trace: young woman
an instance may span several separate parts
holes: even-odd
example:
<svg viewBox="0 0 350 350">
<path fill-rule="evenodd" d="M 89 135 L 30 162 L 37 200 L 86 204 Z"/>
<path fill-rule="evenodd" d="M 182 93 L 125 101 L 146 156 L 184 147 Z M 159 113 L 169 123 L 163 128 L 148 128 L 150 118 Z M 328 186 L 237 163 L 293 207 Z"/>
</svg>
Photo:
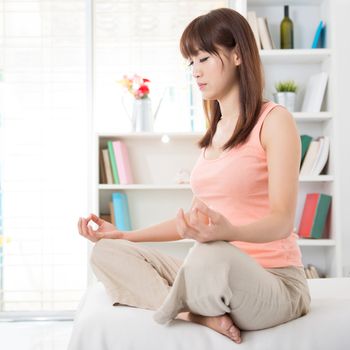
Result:
<svg viewBox="0 0 350 350">
<path fill-rule="evenodd" d="M 263 83 L 261 63 L 253 34 L 246 20 L 234 10 L 222 8 L 196 18 L 186 28 L 181 39 L 180 46 L 183 56 L 188 59 L 194 77 L 202 94 L 209 127 L 199 144 L 202 151 L 192 171 L 190 181 L 194 196 L 190 210 L 186 213 L 180 208 L 176 218 L 151 227 L 129 232 L 120 232 L 116 227 L 92 214 L 86 218 L 79 218 L 79 233 L 96 243 L 91 257 L 92 267 L 98 279 L 103 282 L 114 304 L 122 304 L 155 310 L 154 319 L 159 323 L 165 323 L 175 318 L 203 324 L 225 335 L 237 343 L 241 342 L 240 330 L 256 330 L 271 327 L 297 318 L 309 312 L 310 297 L 296 236 L 293 230 L 297 196 L 300 159 L 300 140 L 293 117 L 285 108 L 262 99 Z M 142 247 L 133 242 L 177 240 L 190 237 L 196 241 L 183 262 L 157 250 Z M 88 224 L 90 220 L 99 226 L 94 231 Z"/>
</svg>

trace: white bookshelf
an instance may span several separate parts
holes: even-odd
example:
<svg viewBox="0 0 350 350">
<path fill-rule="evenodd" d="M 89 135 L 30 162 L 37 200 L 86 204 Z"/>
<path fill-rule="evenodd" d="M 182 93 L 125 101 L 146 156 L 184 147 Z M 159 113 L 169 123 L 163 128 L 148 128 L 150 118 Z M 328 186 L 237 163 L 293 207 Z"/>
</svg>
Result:
<svg viewBox="0 0 350 350">
<path fill-rule="evenodd" d="M 275 82 L 280 80 L 294 79 L 299 86 L 296 108 L 297 112 L 293 112 L 300 134 L 308 134 L 314 137 L 325 135 L 329 136 L 331 141 L 330 155 L 326 173 L 318 176 L 300 176 L 299 181 L 299 188 L 295 227 L 298 228 L 306 194 L 313 192 L 320 192 L 332 195 L 331 216 L 327 231 L 329 239 L 300 239 L 298 243 L 302 251 L 304 265 L 311 263 L 317 266 L 320 272 L 328 277 L 342 276 L 341 257 L 341 240 L 337 198 L 337 172 L 334 136 L 338 118 L 333 112 L 332 103 L 334 82 L 332 72 L 331 23 L 328 17 L 330 1 L 313 0 L 288 1 L 295 31 L 302 31 L 303 37 L 299 34 L 295 35 L 295 50 L 260 50 L 265 73 L 265 97 L 271 100 Z M 177 170 L 184 168 L 190 171 L 199 154 L 199 150 L 196 144 L 202 133 L 177 132 L 173 133 L 143 133 L 97 134 L 95 141 L 95 151 L 106 147 L 107 140 L 122 140 L 127 145 L 135 184 L 129 185 L 114 185 L 98 184 L 98 152 L 95 152 L 94 170 L 96 179 L 94 209 L 98 213 L 107 213 L 109 200 L 113 191 L 121 191 L 127 194 L 132 224 L 134 229 L 145 227 L 174 217 L 179 207 L 187 210 L 191 202 L 192 194 L 189 184 L 176 184 L 174 180 Z M 323 105 L 320 113 L 307 113 L 299 112 L 308 78 L 314 73 L 325 71 L 330 75 Z M 282 18 L 284 1 L 280 0 L 260 0 L 244 1 L 239 0 L 230 2 L 233 8 L 236 4 L 243 15 L 248 10 L 255 10 L 257 14 L 268 18 L 274 40 L 278 37 L 278 26 Z M 162 249 L 166 253 L 184 257 L 194 242 L 190 240 L 144 244 Z M 311 43 L 317 24 L 321 18 L 327 21 L 327 49 L 310 49 L 307 43 Z M 166 143 L 162 142 L 165 134 L 170 140 Z"/>
</svg>

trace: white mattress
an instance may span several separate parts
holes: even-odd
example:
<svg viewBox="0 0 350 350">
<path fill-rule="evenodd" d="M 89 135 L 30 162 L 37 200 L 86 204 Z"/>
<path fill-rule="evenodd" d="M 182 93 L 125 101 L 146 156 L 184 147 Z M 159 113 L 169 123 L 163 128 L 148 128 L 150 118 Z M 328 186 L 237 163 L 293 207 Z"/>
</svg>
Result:
<svg viewBox="0 0 350 350">
<path fill-rule="evenodd" d="M 313 349 L 322 350 L 345 350 L 350 349 L 350 278 L 335 278 L 331 279 L 308 279 L 312 298 L 311 311 L 308 315 L 273 328 L 257 331 L 242 332 L 242 344 L 236 344 L 226 337 L 204 326 L 176 319 L 166 326 L 158 324 L 152 319 L 153 311 L 120 305 L 112 306 L 102 284 L 98 283 L 89 289 L 83 299 L 77 312 L 68 350 L 182 350 L 211 350 L 215 349 L 226 350 L 241 349 L 258 350 L 309 350 Z"/>
</svg>

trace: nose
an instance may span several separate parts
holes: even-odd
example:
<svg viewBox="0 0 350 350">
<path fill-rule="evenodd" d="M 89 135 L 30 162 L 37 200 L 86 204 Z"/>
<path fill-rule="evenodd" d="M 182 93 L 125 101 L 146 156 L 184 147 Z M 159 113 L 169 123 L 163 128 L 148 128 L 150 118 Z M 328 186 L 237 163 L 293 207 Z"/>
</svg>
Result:
<svg viewBox="0 0 350 350">
<path fill-rule="evenodd" d="M 195 78 L 199 78 L 202 74 L 201 70 L 200 69 L 197 64 L 193 63 L 192 70 L 192 76 Z"/>
</svg>

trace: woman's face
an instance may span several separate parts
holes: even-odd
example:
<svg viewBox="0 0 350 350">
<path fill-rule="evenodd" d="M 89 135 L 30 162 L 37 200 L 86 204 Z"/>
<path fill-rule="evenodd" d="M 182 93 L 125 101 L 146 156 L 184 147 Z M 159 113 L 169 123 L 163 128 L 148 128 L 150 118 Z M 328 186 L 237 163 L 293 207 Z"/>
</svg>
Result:
<svg viewBox="0 0 350 350">
<path fill-rule="evenodd" d="M 197 56 L 190 57 L 189 64 L 192 70 L 192 74 L 195 79 L 202 94 L 203 100 L 219 100 L 223 98 L 234 88 L 237 81 L 237 67 L 240 63 L 240 61 L 234 50 L 230 50 L 222 48 L 218 50 L 220 57 L 216 55 L 208 53 L 209 52 L 199 50 Z"/>
</svg>

